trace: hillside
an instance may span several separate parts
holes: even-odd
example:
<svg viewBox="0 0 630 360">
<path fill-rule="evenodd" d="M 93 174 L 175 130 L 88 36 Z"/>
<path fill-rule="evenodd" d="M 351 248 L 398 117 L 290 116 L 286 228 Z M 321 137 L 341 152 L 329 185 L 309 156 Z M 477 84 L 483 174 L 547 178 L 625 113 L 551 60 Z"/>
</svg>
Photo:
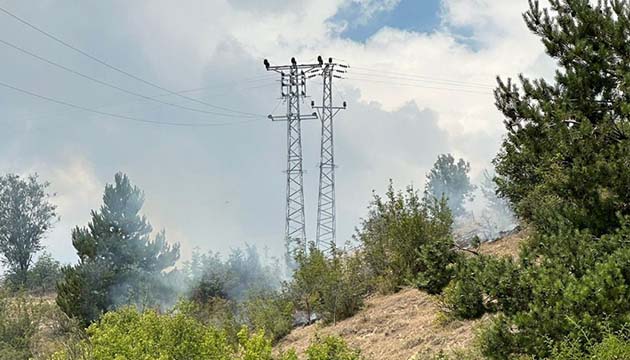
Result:
<svg viewBox="0 0 630 360">
<path fill-rule="evenodd" d="M 474 338 L 474 330 L 484 319 L 473 321 L 445 321 L 439 310 L 439 299 L 415 289 L 404 289 L 398 293 L 384 296 L 378 295 L 367 299 L 365 308 L 353 317 L 339 322 L 335 325 L 325 326 L 317 324 L 295 329 L 275 346 L 278 352 L 294 347 L 300 355 L 316 335 L 338 334 L 352 346 L 361 350 L 362 354 L 368 359 L 381 360 L 379 359 L 406 360 L 415 356 L 420 359 L 436 354 L 441 350 L 447 353 L 464 349 L 470 345 Z M 516 256 L 519 245 L 526 236 L 526 232 L 522 231 L 491 243 L 484 244 L 478 249 L 481 253 L 499 256 Z"/>
</svg>

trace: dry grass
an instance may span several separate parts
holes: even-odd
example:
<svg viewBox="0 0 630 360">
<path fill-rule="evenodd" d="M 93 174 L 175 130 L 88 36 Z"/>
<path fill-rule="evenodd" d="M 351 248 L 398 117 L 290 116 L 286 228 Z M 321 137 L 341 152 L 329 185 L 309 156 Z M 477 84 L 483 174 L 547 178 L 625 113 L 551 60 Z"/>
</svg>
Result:
<svg viewBox="0 0 630 360">
<path fill-rule="evenodd" d="M 518 256 L 521 244 L 530 236 L 530 232 L 527 228 L 514 234 L 507 236 L 504 238 L 491 242 L 482 243 L 478 250 L 479 253 L 501 257 L 510 257 L 515 258 Z"/>
<path fill-rule="evenodd" d="M 327 327 L 317 324 L 297 329 L 292 332 L 276 346 L 278 351 L 294 348 L 301 355 L 314 337 L 335 334 L 341 336 L 350 346 L 360 349 L 362 354 L 368 359 L 380 360 L 381 359 L 406 360 L 419 353 L 429 357 L 437 353 L 441 350 L 447 353 L 465 348 L 470 345 L 473 339 L 473 328 L 482 320 L 472 321 L 444 321 L 439 311 L 438 299 L 415 289 L 406 289 L 396 294 L 385 296 L 376 296 L 366 300 L 366 308 L 353 317 Z"/>
<path fill-rule="evenodd" d="M 441 351 L 447 354 L 452 354 L 470 348 L 474 339 L 474 329 L 489 318 L 487 317 L 473 321 L 447 321 L 440 311 L 438 298 L 414 289 L 406 289 L 396 294 L 384 296 L 374 296 L 366 300 L 366 307 L 353 317 L 326 327 L 316 324 L 294 330 L 276 346 L 276 351 L 285 351 L 294 347 L 300 356 L 316 336 L 339 335 L 351 346 L 361 350 L 362 355 L 371 360 L 390 360 L 429 359 Z M 516 257 L 521 243 L 529 236 L 529 232 L 525 230 L 490 243 L 480 245 L 479 252 L 487 255 Z"/>
</svg>

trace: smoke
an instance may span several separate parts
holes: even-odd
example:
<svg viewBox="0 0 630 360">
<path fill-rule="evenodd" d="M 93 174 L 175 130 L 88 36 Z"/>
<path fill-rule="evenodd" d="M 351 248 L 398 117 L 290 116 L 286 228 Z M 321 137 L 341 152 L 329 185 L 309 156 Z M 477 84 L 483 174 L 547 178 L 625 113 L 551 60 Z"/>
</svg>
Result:
<svg viewBox="0 0 630 360">
<path fill-rule="evenodd" d="M 225 259 L 218 253 L 211 251 L 205 254 L 200 253 L 198 249 L 194 251 L 191 261 L 185 263 L 182 270 L 186 277 L 187 288 L 181 294 L 202 302 L 210 298 L 217 297 L 238 302 L 244 301 L 250 294 L 265 291 L 275 291 L 281 287 L 283 270 L 277 258 L 261 257 L 255 246 L 247 245 L 243 249 L 239 248 L 233 249 Z"/>
<path fill-rule="evenodd" d="M 455 238 L 460 242 L 467 245 L 474 237 L 478 237 L 482 241 L 492 241 L 502 237 L 517 228 L 518 224 L 518 220 L 515 215 L 508 200 L 498 196 L 497 192 L 498 188 L 494 181 L 495 173 L 487 169 L 482 171 L 474 197 L 475 200 L 467 205 L 467 214 L 456 219 L 454 227 Z"/>
</svg>

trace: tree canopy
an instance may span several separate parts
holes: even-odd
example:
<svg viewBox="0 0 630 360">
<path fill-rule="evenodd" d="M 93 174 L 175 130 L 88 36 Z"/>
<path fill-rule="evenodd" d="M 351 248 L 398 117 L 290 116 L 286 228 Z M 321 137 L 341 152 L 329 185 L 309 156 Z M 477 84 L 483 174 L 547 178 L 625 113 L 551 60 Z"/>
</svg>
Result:
<svg viewBox="0 0 630 360">
<path fill-rule="evenodd" d="M 92 219 L 86 227 L 76 227 L 72 234 L 72 242 L 79 258 L 79 264 L 64 268 L 64 280 L 59 284 L 57 302 L 64 312 L 70 316 L 79 318 L 86 324 L 98 318 L 103 312 L 128 304 L 143 306 L 150 305 L 159 305 L 169 300 L 172 292 L 163 281 L 163 272 L 174 265 L 179 256 L 179 244 L 167 244 L 164 230 L 152 237 L 152 228 L 147 219 L 140 214 L 144 199 L 143 191 L 132 185 L 127 175 L 117 173 L 114 184 L 106 185 L 101 208 L 97 211 L 92 211 Z"/>
<path fill-rule="evenodd" d="M 533 80 L 519 75 L 520 87 L 510 79 L 500 81 L 495 93 L 497 107 L 503 113 L 507 135 L 495 160 L 498 176 L 499 192 L 514 204 L 519 217 L 536 223 L 542 228 L 549 228 L 556 218 L 579 228 L 587 228 L 599 234 L 619 225 L 618 216 L 630 214 L 630 174 L 628 170 L 630 163 L 630 91 L 630 40 L 630 9 L 625 1 L 601 1 L 595 6 L 587 0 L 551 0 L 549 9 L 542 9 L 537 2 L 530 1 L 530 9 L 524 15 L 525 22 L 531 31 L 540 37 L 549 55 L 556 60 L 559 67 L 552 84 L 541 78 Z"/>
<path fill-rule="evenodd" d="M 427 176 L 426 188 L 425 189 L 426 194 L 439 200 L 443 198 L 447 198 L 447 203 L 454 217 L 463 216 L 466 212 L 464 206 L 466 201 L 471 201 L 473 198 L 472 192 L 476 188 L 471 183 L 468 173 L 470 172 L 470 164 L 463 159 L 456 160 L 451 154 L 440 154 L 438 158 Z"/>
<path fill-rule="evenodd" d="M 28 271 L 32 263 L 34 255 L 42 249 L 41 241 L 44 235 L 52 227 L 56 214 L 56 206 L 50 202 L 51 195 L 46 192 L 49 183 L 39 181 L 37 175 L 32 175 L 24 178 L 14 173 L 0 177 L 0 253 L 2 257 L 2 261 L 9 269 L 10 279 L 16 286 L 23 286 L 27 284 Z"/>
</svg>

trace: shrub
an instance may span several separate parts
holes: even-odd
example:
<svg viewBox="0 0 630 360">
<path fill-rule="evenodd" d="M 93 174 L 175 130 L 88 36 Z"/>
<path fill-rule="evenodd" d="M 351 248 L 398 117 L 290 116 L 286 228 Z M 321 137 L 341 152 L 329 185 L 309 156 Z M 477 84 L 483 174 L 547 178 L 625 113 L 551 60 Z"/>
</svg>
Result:
<svg viewBox="0 0 630 360">
<path fill-rule="evenodd" d="M 575 238 L 580 247 L 567 247 L 566 253 L 551 251 L 557 256 L 540 258 L 523 270 L 521 282 L 529 285 L 529 300 L 523 308 L 516 307 L 504 311 L 505 315 L 495 320 L 494 326 L 484 333 L 482 340 L 486 349 L 484 353 L 490 357 L 502 359 L 508 356 L 497 356 L 498 351 L 504 354 L 529 354 L 538 357 L 547 357 L 556 345 L 568 338 L 580 346 L 581 351 L 592 341 L 600 341 L 607 332 L 621 330 L 630 319 L 630 305 L 627 300 L 630 296 L 630 249 L 621 247 L 609 254 L 598 253 L 612 244 L 624 241 L 630 234 L 629 229 L 626 226 L 616 234 L 604 236 L 599 239 L 585 236 L 591 241 L 582 241 L 568 234 L 544 238 L 564 243 L 570 240 L 559 237 Z M 592 264 L 589 269 L 583 264 L 574 266 L 576 259 L 587 264 Z M 547 249 L 556 249 L 550 242 Z"/>
<path fill-rule="evenodd" d="M 490 256 L 480 255 L 472 257 L 462 257 L 455 266 L 455 274 L 453 279 L 445 289 L 441 301 L 443 308 L 449 315 L 462 319 L 472 319 L 477 318 L 487 312 L 495 312 L 500 311 L 508 314 L 512 314 L 519 310 L 525 309 L 531 298 L 530 287 L 523 275 L 523 265 L 515 263 L 511 258 L 497 258 Z"/>
<path fill-rule="evenodd" d="M 298 252 L 295 261 L 297 265 L 291 282 L 287 285 L 288 293 L 293 300 L 296 308 L 305 312 L 307 323 L 311 321 L 315 315 L 325 322 L 334 322 L 354 315 L 363 306 L 363 297 L 368 293 L 367 276 L 361 256 L 345 254 L 335 249 L 329 259 L 311 243 L 308 253 Z"/>
<path fill-rule="evenodd" d="M 41 308 L 33 305 L 24 296 L 20 295 L 14 298 L 10 298 L 5 294 L 0 294 L 0 358 L 4 359 L 27 360 L 32 357 L 31 341 L 38 327 L 42 320 L 42 313 Z"/>
<path fill-rule="evenodd" d="M 251 294 L 244 302 L 241 307 L 242 311 L 242 315 L 250 329 L 263 330 L 265 334 L 275 341 L 279 340 L 290 332 L 293 327 L 293 319 L 294 309 L 293 304 L 287 294 L 270 291 L 259 291 Z"/>
<path fill-rule="evenodd" d="M 147 358 L 162 359 L 194 359 L 198 358 L 219 359 L 229 359 L 233 351 L 224 333 L 211 327 L 207 327 L 185 314 L 176 314 L 172 313 L 161 315 L 154 311 L 147 311 L 142 313 L 130 308 L 124 308 L 119 310 L 106 313 L 99 321 L 92 324 L 87 330 L 89 341 L 85 340 L 75 345 L 74 352 L 79 352 L 83 356 L 93 360 L 126 359 L 143 359 Z M 65 350 L 55 354 L 54 360 L 70 359 L 71 350 Z"/>
<path fill-rule="evenodd" d="M 333 254 L 332 258 L 328 260 L 329 271 L 331 275 L 328 282 L 325 287 L 321 303 L 318 310 L 325 321 L 330 322 L 336 322 L 352 316 L 358 312 L 363 306 L 365 296 L 370 292 L 369 283 L 369 275 L 360 253 L 354 254 L 344 253 L 336 250 Z"/>
<path fill-rule="evenodd" d="M 25 359 L 39 359 L 48 358 L 51 354 L 59 349 L 67 338 L 79 331 L 76 324 L 66 317 L 56 305 L 19 293 L 10 295 L 6 292 L 0 292 L 0 359 L 20 360 Z"/>
<path fill-rule="evenodd" d="M 172 311 L 175 313 L 180 313 L 193 319 L 204 325 L 223 331 L 226 335 L 229 342 L 235 345 L 237 337 L 237 333 L 241 330 L 243 324 L 237 317 L 238 305 L 231 301 L 221 298 L 209 298 L 206 302 L 202 303 L 186 300 L 180 300 L 175 306 Z"/>
<path fill-rule="evenodd" d="M 480 278 L 481 266 L 477 259 L 472 259 L 468 260 L 461 260 L 458 264 L 455 277 L 444 290 L 441 299 L 441 303 L 444 310 L 451 316 L 462 319 L 472 319 L 480 317 L 486 310 L 484 302 L 484 290 Z"/>
<path fill-rule="evenodd" d="M 324 338 L 316 338 L 306 351 L 307 359 L 310 360 L 361 360 L 360 351 L 349 348 L 347 344 L 341 338 L 334 336 L 328 336 Z"/>
<path fill-rule="evenodd" d="M 630 358 L 630 342 L 626 334 L 609 334 L 604 337 L 602 341 L 597 343 L 591 344 L 585 349 L 578 343 L 574 341 L 568 340 L 561 343 L 553 350 L 550 360 L 579 360 L 583 359 L 598 360 L 609 360 L 626 359 Z"/>
<path fill-rule="evenodd" d="M 404 285 L 412 284 L 431 293 L 439 293 L 453 275 L 450 265 L 455 262 L 458 256 L 453 249 L 453 240 L 451 234 L 452 217 L 445 201 L 429 200 L 422 201 L 411 185 L 405 192 L 396 192 L 390 182 L 385 198 L 375 195 L 369 209 L 368 217 L 362 223 L 355 236 L 362 246 L 363 257 L 378 290 L 385 292 L 396 291 Z"/>
</svg>

